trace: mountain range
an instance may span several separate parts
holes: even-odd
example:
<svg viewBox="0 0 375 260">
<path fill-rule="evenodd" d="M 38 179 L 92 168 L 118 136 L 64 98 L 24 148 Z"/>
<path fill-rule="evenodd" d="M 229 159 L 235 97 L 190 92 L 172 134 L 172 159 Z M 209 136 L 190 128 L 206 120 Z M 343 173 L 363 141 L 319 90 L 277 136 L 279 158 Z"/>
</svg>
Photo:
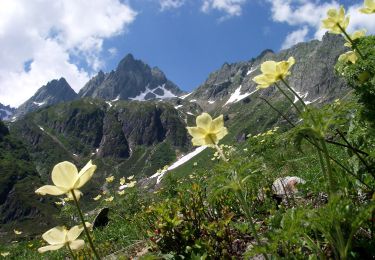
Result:
<svg viewBox="0 0 375 260">
<path fill-rule="evenodd" d="M 21 163 L 28 163 L 35 179 L 35 183 L 50 183 L 50 170 L 56 163 L 66 160 L 73 162 L 80 167 L 84 165 L 91 159 L 98 165 L 98 170 L 84 192 L 83 200 L 89 205 L 92 200 L 100 191 L 105 190 L 105 178 L 112 175 L 116 177 L 135 175 L 137 179 L 149 180 L 151 186 L 156 184 L 156 179 L 150 182 L 149 178 L 159 169 L 171 164 L 192 149 L 185 126 L 195 124 L 195 116 L 206 110 L 214 116 L 224 114 L 225 124 L 230 130 L 224 141 L 230 143 L 243 141 L 247 135 L 262 132 L 276 125 L 288 127 L 284 119 L 264 102 L 264 98 L 270 101 L 279 109 L 286 112 L 293 118 L 290 104 L 272 87 L 259 92 L 252 78 L 260 73 L 260 65 L 267 60 L 284 60 L 291 56 L 296 59 L 296 63 L 292 68 L 288 82 L 302 96 L 306 103 L 311 103 L 318 106 L 328 101 L 341 97 L 348 92 L 348 86 L 335 74 L 334 65 L 339 55 L 346 50 L 343 46 L 343 38 L 336 35 L 326 34 L 321 41 L 316 40 L 298 44 L 289 49 L 276 53 L 267 49 L 257 57 L 246 61 L 231 64 L 227 63 L 209 75 L 206 81 L 190 93 L 185 93 L 169 80 L 160 69 L 151 67 L 129 54 L 119 64 L 116 69 L 108 73 L 100 72 L 87 83 L 77 95 L 64 78 L 53 80 L 41 88 L 15 112 L 16 120 L 7 123 L 9 130 L 3 130 L 22 146 L 27 155 L 14 158 Z M 10 196 L 12 189 L 7 188 L 0 201 L 0 220 L 4 230 L 11 227 L 15 221 L 19 224 L 44 214 L 45 210 L 35 209 L 33 215 L 17 214 L 17 217 L 5 217 L 13 214 L 8 205 L 12 202 L 15 207 L 24 205 L 25 196 Z M 3 175 L 5 186 L 12 182 L 12 187 L 22 180 L 16 170 Z M 53 203 L 45 201 L 47 211 L 57 210 Z M 36 187 L 32 186 L 30 192 Z"/>
</svg>

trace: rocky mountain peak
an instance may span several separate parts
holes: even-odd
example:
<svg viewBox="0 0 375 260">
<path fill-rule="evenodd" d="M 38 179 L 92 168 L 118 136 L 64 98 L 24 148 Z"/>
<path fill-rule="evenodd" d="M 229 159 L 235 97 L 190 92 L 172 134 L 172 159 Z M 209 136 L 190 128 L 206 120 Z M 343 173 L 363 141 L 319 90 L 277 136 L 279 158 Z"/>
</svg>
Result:
<svg viewBox="0 0 375 260">
<path fill-rule="evenodd" d="M 127 54 L 119 63 L 115 71 L 106 74 L 100 73 L 93 78 L 83 87 L 79 93 L 79 97 L 86 97 L 99 98 L 111 101 L 112 100 L 138 100 L 140 101 L 152 99 L 161 99 L 174 97 L 180 95 L 182 92 L 174 83 L 167 79 L 164 73 L 157 67 L 152 68 L 141 60 L 136 60 L 132 54 Z"/>
<path fill-rule="evenodd" d="M 16 111 L 16 109 L 11 107 L 8 105 L 6 106 L 0 103 L 0 120 L 10 120 L 13 115 Z"/>
<path fill-rule="evenodd" d="M 40 88 L 32 97 L 20 106 L 17 110 L 16 115 L 17 117 L 22 116 L 39 108 L 59 103 L 73 100 L 77 98 L 77 94 L 75 92 L 64 78 L 62 78 L 53 80 L 49 82 L 45 85 Z"/>
</svg>

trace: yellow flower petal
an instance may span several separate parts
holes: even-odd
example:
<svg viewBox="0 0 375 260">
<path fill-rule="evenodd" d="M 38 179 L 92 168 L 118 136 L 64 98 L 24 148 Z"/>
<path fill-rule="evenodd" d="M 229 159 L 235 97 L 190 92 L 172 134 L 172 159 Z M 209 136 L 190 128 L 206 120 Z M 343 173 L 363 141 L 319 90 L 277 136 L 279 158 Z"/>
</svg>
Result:
<svg viewBox="0 0 375 260">
<path fill-rule="evenodd" d="M 67 233 L 66 236 L 66 240 L 69 241 L 73 241 L 77 239 L 81 234 L 84 229 L 83 225 L 78 225 L 80 226 L 75 226 L 70 229 Z"/>
<path fill-rule="evenodd" d="M 126 179 L 131 180 L 134 178 L 134 175 L 133 175 L 131 176 L 130 176 Z"/>
<path fill-rule="evenodd" d="M 79 200 L 82 195 L 83 195 L 81 191 L 76 189 L 74 190 L 73 191 L 77 200 Z M 69 200 L 74 200 L 73 196 L 72 195 L 71 191 L 66 194 Z"/>
<path fill-rule="evenodd" d="M 375 13 L 375 1 L 373 0 L 365 0 L 364 3 L 364 8 L 361 8 L 359 11 L 365 14 L 370 14 Z"/>
<path fill-rule="evenodd" d="M 274 74 L 276 71 L 276 62 L 274 61 L 266 61 L 261 64 L 261 72 L 264 74 Z"/>
<path fill-rule="evenodd" d="M 96 165 L 93 165 L 91 159 L 81 170 L 78 175 L 78 178 L 75 184 L 75 188 L 78 189 L 82 187 L 87 181 L 91 179 L 97 167 Z"/>
<path fill-rule="evenodd" d="M 96 201 L 100 199 L 102 196 L 100 193 L 99 195 L 98 195 L 94 198 L 92 199 Z"/>
<path fill-rule="evenodd" d="M 114 181 L 114 176 L 109 176 L 111 177 L 107 177 L 106 180 L 107 183 L 110 183 Z"/>
<path fill-rule="evenodd" d="M 39 248 L 38 251 L 39 253 L 43 253 L 49 251 L 54 251 L 59 249 L 63 247 L 65 245 L 63 244 L 57 244 L 53 245 L 50 245 Z"/>
<path fill-rule="evenodd" d="M 339 34 L 343 33 L 342 32 L 340 28 L 340 27 L 344 30 L 346 29 L 349 23 L 349 16 L 345 16 L 345 10 L 343 6 L 341 6 L 338 10 L 334 9 L 329 9 L 327 12 L 327 18 L 323 20 L 322 21 L 322 28 L 328 29 L 330 33 Z"/>
<path fill-rule="evenodd" d="M 123 178 L 120 178 L 120 185 L 124 185 L 126 181 L 125 177 L 121 177 Z"/>
<path fill-rule="evenodd" d="M 203 113 L 196 118 L 196 123 L 197 127 L 201 128 L 207 131 L 209 131 L 212 120 L 212 117 L 207 113 Z"/>
<path fill-rule="evenodd" d="M 202 146 L 206 145 L 206 142 L 204 137 L 202 138 L 192 138 L 192 142 L 193 146 Z"/>
<path fill-rule="evenodd" d="M 187 129 L 190 135 L 194 137 L 195 138 L 204 138 L 206 136 L 207 132 L 207 131 L 202 128 L 198 127 L 187 127 Z"/>
<path fill-rule="evenodd" d="M 35 193 L 41 195 L 45 195 L 47 194 L 57 196 L 67 193 L 68 191 L 69 190 L 65 189 L 51 185 L 45 185 L 36 190 Z"/>
<path fill-rule="evenodd" d="M 55 185 L 59 187 L 68 189 L 68 190 L 72 189 L 78 177 L 78 172 L 76 166 L 69 162 L 65 161 L 55 165 L 52 172 L 52 180 Z"/>
<path fill-rule="evenodd" d="M 69 242 L 69 246 L 72 250 L 77 251 L 75 250 L 79 250 L 83 248 L 85 244 L 84 240 L 74 240 L 76 241 Z"/>
<path fill-rule="evenodd" d="M 220 117 L 215 118 L 212 122 L 210 126 L 210 132 L 213 133 L 219 132 L 224 126 L 224 119 L 223 115 L 218 116 Z"/>
<path fill-rule="evenodd" d="M 57 226 L 45 232 L 42 236 L 42 238 L 50 244 L 52 245 L 56 245 L 67 242 L 66 241 L 66 238 L 67 230 L 65 227 L 61 226 Z"/>
<path fill-rule="evenodd" d="M 15 229 L 13 230 L 16 235 L 21 235 L 23 232 Z"/>
<path fill-rule="evenodd" d="M 219 140 L 221 139 L 228 134 L 228 131 L 226 127 L 223 127 L 221 130 L 216 133 L 217 139 Z"/>
</svg>

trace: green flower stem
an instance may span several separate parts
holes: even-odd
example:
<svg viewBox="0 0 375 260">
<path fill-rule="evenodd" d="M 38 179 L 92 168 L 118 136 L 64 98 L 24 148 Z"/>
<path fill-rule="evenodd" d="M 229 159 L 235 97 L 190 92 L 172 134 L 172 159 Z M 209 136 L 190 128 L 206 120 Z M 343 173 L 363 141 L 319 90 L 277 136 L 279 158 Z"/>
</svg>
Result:
<svg viewBox="0 0 375 260">
<path fill-rule="evenodd" d="M 283 79 L 281 79 L 281 80 L 286 86 L 298 99 L 302 104 L 305 109 L 306 107 L 306 105 L 302 98 L 299 96 L 297 92 L 295 92 L 293 88 Z"/>
<path fill-rule="evenodd" d="M 319 146 L 315 141 L 314 139 L 312 142 L 317 149 L 318 156 L 320 165 L 321 165 L 321 168 L 324 176 L 327 181 L 328 177 L 326 169 L 326 166 L 325 168 L 322 152 L 322 148 L 320 147 Z"/>
<path fill-rule="evenodd" d="M 69 243 L 66 244 L 66 245 L 71 255 L 73 260 L 77 259 L 76 258 L 72 250 L 69 245 Z"/>
<path fill-rule="evenodd" d="M 71 193 L 72 195 L 77 208 L 80 218 L 84 228 L 85 233 L 89 242 L 91 248 L 96 258 L 100 260 L 100 258 L 94 246 L 90 235 L 87 227 L 86 226 L 84 218 L 81 210 L 77 199 L 75 195 L 74 191 L 71 191 Z"/>
<path fill-rule="evenodd" d="M 215 143 L 215 147 L 218 152 L 219 153 L 221 158 L 226 162 L 227 162 L 227 160 L 221 148 L 216 144 Z"/>
<path fill-rule="evenodd" d="M 352 146 L 348 140 L 346 139 L 344 135 L 340 130 L 336 129 L 336 131 L 344 141 L 347 145 L 347 148 L 351 149 L 356 155 L 359 159 L 365 166 L 368 172 L 375 178 L 374 172 L 373 171 L 370 166 L 366 161 L 360 154 L 361 150 L 359 150 Z"/>
<path fill-rule="evenodd" d="M 293 101 L 280 86 L 276 83 L 275 84 L 279 91 L 283 92 L 282 93 L 290 102 L 295 108 L 300 115 L 301 113 L 301 112 L 297 105 L 293 102 Z"/>
<path fill-rule="evenodd" d="M 262 97 L 258 97 L 264 101 L 273 109 L 283 118 L 293 127 L 295 127 L 295 125 L 282 113 L 269 102 L 269 101 Z"/>
<path fill-rule="evenodd" d="M 255 223 L 254 225 L 253 219 L 252 212 L 250 208 L 246 202 L 246 200 L 242 190 L 242 187 L 240 187 L 240 189 L 236 191 L 237 196 L 239 200 L 242 205 L 243 209 L 248 220 L 249 221 L 251 230 L 258 245 L 262 244 L 255 228 Z M 266 253 L 263 253 L 264 258 L 267 260 L 268 260 L 268 257 Z"/>
<path fill-rule="evenodd" d="M 209 135 L 207 136 L 211 139 L 210 140 L 215 147 L 217 151 L 220 155 L 221 158 L 226 162 L 227 162 L 227 160 L 222 150 L 214 140 L 211 135 Z"/>
<path fill-rule="evenodd" d="M 356 50 L 362 59 L 364 60 L 365 58 L 364 56 L 358 48 L 355 43 L 347 33 L 345 30 L 346 29 L 343 29 L 339 23 L 335 24 L 337 25 L 347 39 L 351 44 L 352 45 L 352 49 Z"/>
<path fill-rule="evenodd" d="M 324 154 L 327 166 L 327 175 L 330 188 L 330 193 L 333 194 L 336 192 L 335 183 L 334 183 L 332 167 L 331 165 L 329 153 L 326 144 L 326 143 L 323 139 L 321 141 L 320 140 L 323 151 L 323 155 Z"/>
</svg>

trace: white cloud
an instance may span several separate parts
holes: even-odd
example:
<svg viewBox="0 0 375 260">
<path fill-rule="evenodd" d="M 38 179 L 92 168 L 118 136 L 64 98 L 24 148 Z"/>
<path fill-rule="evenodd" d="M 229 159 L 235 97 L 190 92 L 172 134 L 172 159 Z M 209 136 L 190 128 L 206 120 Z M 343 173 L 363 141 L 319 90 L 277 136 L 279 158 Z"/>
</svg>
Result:
<svg viewBox="0 0 375 260">
<path fill-rule="evenodd" d="M 281 49 L 285 49 L 289 48 L 294 45 L 298 43 L 303 42 L 305 41 L 308 34 L 308 30 L 307 26 L 292 32 L 287 35 L 286 38 L 283 43 Z"/>
<path fill-rule="evenodd" d="M 217 10 L 225 13 L 226 14 L 223 18 L 229 18 L 235 16 L 240 16 L 242 13 L 242 8 L 244 4 L 245 4 L 247 0 L 203 0 L 203 3 L 201 9 L 204 13 L 208 13 L 212 10 Z"/>
<path fill-rule="evenodd" d="M 134 21 L 136 14 L 127 4 L 122 3 L 118 0 L 103 0 L 99 1 L 85 0 L 78 1 L 72 0 L 57 0 L 53 1 L 45 0 L 36 1 L 22 0 L 1 0 L 0 5 L 0 61 L 0 102 L 16 106 L 28 99 L 38 88 L 55 78 L 64 77 L 77 92 L 89 78 L 89 72 L 79 68 L 78 62 L 86 62 L 90 69 L 95 71 L 104 65 L 100 58 L 103 46 L 103 40 L 125 32 L 129 24 Z M 26 62 L 30 63 L 28 70 L 24 68 Z"/>
<path fill-rule="evenodd" d="M 159 0 L 160 8 L 161 11 L 163 11 L 171 9 L 175 9 L 180 7 L 184 5 L 185 4 L 185 0 Z"/>
<path fill-rule="evenodd" d="M 298 29 L 288 34 L 283 44 L 283 47 L 288 46 L 287 41 L 291 41 L 291 36 L 295 37 L 300 36 L 302 40 L 303 29 L 306 28 L 313 32 L 314 38 L 319 39 L 325 34 L 326 30 L 320 28 L 321 26 L 321 20 L 325 18 L 328 9 L 333 8 L 338 8 L 341 4 L 337 1 L 330 1 L 330 2 L 315 0 L 266 0 L 271 4 L 272 20 L 276 22 L 285 23 L 291 26 L 298 27 Z M 348 28 L 349 33 L 357 29 L 362 28 L 367 29 L 368 33 L 375 34 L 375 16 L 361 14 L 357 11 L 363 3 L 352 5 L 347 8 L 347 12 L 350 16 L 350 24 Z M 308 33 L 303 36 L 304 41 L 308 39 Z"/>
</svg>

